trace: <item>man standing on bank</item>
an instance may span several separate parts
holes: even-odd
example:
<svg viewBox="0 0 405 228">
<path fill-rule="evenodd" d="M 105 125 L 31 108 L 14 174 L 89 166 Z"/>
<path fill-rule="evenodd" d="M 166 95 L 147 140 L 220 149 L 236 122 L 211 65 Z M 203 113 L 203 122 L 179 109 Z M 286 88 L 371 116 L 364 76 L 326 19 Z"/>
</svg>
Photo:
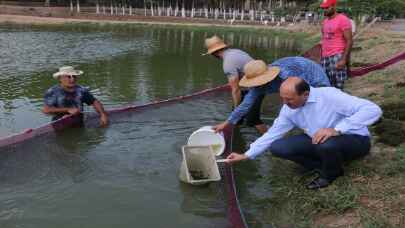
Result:
<svg viewBox="0 0 405 228">
<path fill-rule="evenodd" d="M 205 40 L 205 44 L 208 50 L 205 55 L 210 54 L 223 61 L 223 70 L 226 77 L 231 88 L 232 93 L 233 107 L 236 108 L 244 98 L 247 92 L 240 89 L 239 85 L 239 81 L 243 75 L 243 69 L 246 63 L 247 63 L 254 59 L 247 53 L 241 50 L 237 49 L 229 48 L 229 46 L 224 43 L 222 39 L 217 36 L 214 36 L 210 38 Z M 260 118 L 261 106 L 264 96 L 264 94 L 257 97 L 252 105 L 252 108 L 247 112 L 241 118 L 245 117 L 247 126 L 255 126 L 259 133 L 263 134 L 267 131 L 267 127 Z"/>
<path fill-rule="evenodd" d="M 251 144 L 249 150 L 243 154 L 231 153 L 227 158 L 229 163 L 237 162 L 243 160 L 252 159 L 269 149 L 274 156 L 290 160 L 299 164 L 309 170 L 316 170 L 320 175 L 307 185 L 307 189 L 316 189 L 325 187 L 332 183 L 336 178 L 343 175 L 342 163 L 363 157 L 370 152 L 370 134 L 367 127 L 377 121 L 382 113 L 381 109 L 375 104 L 367 100 L 352 96 L 332 87 L 314 88 L 309 86 L 304 80 L 296 77 L 291 77 L 282 83 L 280 90 L 280 96 L 284 104 L 277 118 L 268 132 Z M 303 134 L 283 138 L 284 134 L 294 128 L 303 129 Z"/>
<path fill-rule="evenodd" d="M 232 112 L 227 120 L 220 124 L 215 126 L 214 129 L 217 132 L 221 131 L 231 124 L 234 125 L 251 109 L 257 98 L 269 94 L 278 93 L 281 83 L 289 77 L 295 76 L 303 79 L 313 87 L 321 87 L 330 86 L 329 80 L 321 66 L 311 60 L 301 57 L 287 57 L 276 60 L 268 66 L 267 66 L 265 62 L 261 60 L 254 60 L 245 65 L 244 71 L 245 73 L 244 77 L 240 80 L 239 84 L 240 86 L 249 88 L 249 89 L 242 103 Z"/>
<path fill-rule="evenodd" d="M 344 81 L 348 78 L 347 69 L 347 64 L 349 61 L 351 48 L 353 43 L 352 34 L 352 24 L 349 18 L 343 14 L 336 12 L 336 0 L 324 0 L 320 6 L 324 11 L 324 16 L 326 17 L 323 21 L 322 25 L 321 52 L 321 63 L 327 74 L 332 85 L 337 88 L 342 89 L 344 88 Z"/>
<path fill-rule="evenodd" d="M 81 86 L 76 84 L 77 77 L 84 73 L 82 72 L 84 71 L 76 70 L 71 66 L 65 66 L 58 69 L 60 70 L 52 75 L 57 81 L 58 79 L 60 83 L 48 89 L 44 96 L 44 102 L 43 113 L 53 115 L 52 120 L 56 120 L 66 115 L 80 115 L 83 110 L 83 103 L 86 103 L 88 105 L 92 105 L 96 111 L 100 114 L 100 122 L 101 126 L 106 126 L 108 123 L 108 116 L 104 109 L 102 104 L 93 96 L 89 90 Z"/>
</svg>

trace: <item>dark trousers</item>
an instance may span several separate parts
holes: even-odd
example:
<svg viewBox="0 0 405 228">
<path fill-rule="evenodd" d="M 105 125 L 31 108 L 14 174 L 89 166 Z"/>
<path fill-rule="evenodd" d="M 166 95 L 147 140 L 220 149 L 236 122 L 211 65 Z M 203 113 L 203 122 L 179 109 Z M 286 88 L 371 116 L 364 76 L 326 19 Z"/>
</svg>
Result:
<svg viewBox="0 0 405 228">
<path fill-rule="evenodd" d="M 308 170 L 319 169 L 322 177 L 332 181 L 343 174 L 343 167 L 342 169 L 343 162 L 358 159 L 368 154 L 370 150 L 370 140 L 368 136 L 354 135 L 343 135 L 329 138 L 327 141 L 321 144 L 312 144 L 312 138 L 304 134 L 292 136 L 274 141 L 271 145 L 270 150 L 274 156 L 293 161 L 303 166 Z"/>
<path fill-rule="evenodd" d="M 248 113 L 237 123 L 238 125 L 243 123 L 244 120 L 246 124 L 246 125 L 250 127 L 254 127 L 254 126 L 263 124 L 263 122 L 261 119 L 261 107 L 265 94 L 261 94 L 263 95 L 258 96 L 253 105 L 250 109 Z M 243 102 L 244 97 L 245 97 L 248 92 L 249 91 L 242 91 L 241 96 L 241 102 Z"/>
</svg>

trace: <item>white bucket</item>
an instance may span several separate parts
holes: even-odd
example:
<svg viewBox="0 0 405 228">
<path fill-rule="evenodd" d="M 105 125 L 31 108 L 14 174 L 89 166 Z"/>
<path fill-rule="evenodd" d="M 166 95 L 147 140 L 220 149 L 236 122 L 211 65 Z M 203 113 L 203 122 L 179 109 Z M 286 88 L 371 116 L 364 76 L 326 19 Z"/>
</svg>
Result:
<svg viewBox="0 0 405 228">
<path fill-rule="evenodd" d="M 205 184 L 209 182 L 222 180 L 221 179 L 218 166 L 211 146 L 183 146 L 182 148 L 183 158 L 182 165 L 181 165 L 179 177 L 181 181 L 195 185 L 200 185 Z"/>
<path fill-rule="evenodd" d="M 187 145 L 192 146 L 205 146 L 209 145 L 212 146 L 214 154 L 217 156 L 219 156 L 224 152 L 225 148 L 225 141 L 224 137 L 222 133 L 215 133 L 215 132 L 212 128 L 212 126 L 205 126 L 195 131 L 189 136 Z"/>
</svg>

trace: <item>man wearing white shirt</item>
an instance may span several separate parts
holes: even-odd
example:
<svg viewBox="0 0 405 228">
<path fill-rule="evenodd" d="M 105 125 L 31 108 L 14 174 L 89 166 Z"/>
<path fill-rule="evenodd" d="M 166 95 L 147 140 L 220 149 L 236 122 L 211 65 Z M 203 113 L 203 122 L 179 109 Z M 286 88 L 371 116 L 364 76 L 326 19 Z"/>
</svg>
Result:
<svg viewBox="0 0 405 228">
<path fill-rule="evenodd" d="M 303 80 L 297 77 L 290 77 L 280 86 L 280 96 L 284 104 L 277 118 L 270 129 L 261 137 L 251 144 L 249 150 L 243 154 L 231 153 L 227 158 L 229 163 L 254 158 L 269 149 L 274 156 L 294 161 L 309 170 L 319 170 L 320 175 L 306 186 L 310 189 L 317 189 L 327 186 L 343 173 L 342 163 L 363 157 L 370 152 L 370 134 L 367 127 L 377 121 L 382 113 L 381 109 L 375 104 L 367 100 L 352 96 L 332 87 L 312 88 Z M 303 130 L 303 134 L 283 138 L 284 134 L 294 128 L 299 128 Z"/>
</svg>

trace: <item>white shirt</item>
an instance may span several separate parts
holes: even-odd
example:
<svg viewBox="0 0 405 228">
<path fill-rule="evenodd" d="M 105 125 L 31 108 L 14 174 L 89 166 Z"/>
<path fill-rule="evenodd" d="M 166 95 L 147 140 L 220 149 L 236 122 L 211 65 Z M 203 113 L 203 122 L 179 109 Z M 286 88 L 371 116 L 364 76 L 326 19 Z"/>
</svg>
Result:
<svg viewBox="0 0 405 228">
<path fill-rule="evenodd" d="M 382 111 L 376 104 L 370 101 L 347 94 L 333 87 L 329 87 L 315 88 L 311 87 L 309 96 L 306 102 L 303 106 L 296 109 L 290 109 L 287 105 L 283 105 L 278 117 L 274 122 L 271 128 L 262 136 L 250 145 L 250 149 L 244 154 L 251 160 L 269 148 L 272 142 L 283 137 L 283 135 L 295 127 L 303 130 L 308 136 L 313 137 L 317 131 L 323 128 L 333 128 L 343 134 L 353 134 L 365 136 L 370 136 L 367 126 L 375 122 L 380 118 Z"/>
</svg>

